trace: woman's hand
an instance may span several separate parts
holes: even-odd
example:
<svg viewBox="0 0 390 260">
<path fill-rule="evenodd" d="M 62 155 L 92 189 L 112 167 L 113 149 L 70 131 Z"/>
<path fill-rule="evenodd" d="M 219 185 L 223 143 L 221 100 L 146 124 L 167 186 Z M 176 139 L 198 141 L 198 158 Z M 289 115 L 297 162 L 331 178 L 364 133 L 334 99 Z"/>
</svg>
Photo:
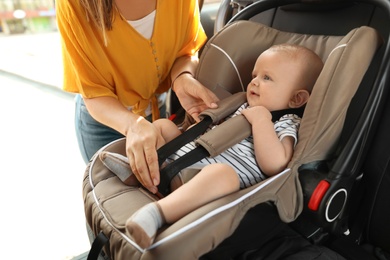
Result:
<svg viewBox="0 0 390 260">
<path fill-rule="evenodd" d="M 200 121 L 199 114 L 206 109 L 211 108 L 218 108 L 217 104 L 216 104 L 219 100 L 215 94 L 211 91 L 205 87 L 190 74 L 186 73 L 181 75 L 175 80 L 173 88 L 175 93 L 179 100 L 183 108 L 198 122 Z"/>
<path fill-rule="evenodd" d="M 142 185 L 153 193 L 157 192 L 157 186 L 160 181 L 160 176 L 157 155 L 157 148 L 165 143 L 160 133 L 154 125 L 142 117 L 133 113 L 126 108 L 116 99 L 112 97 L 97 97 L 99 98 L 84 99 L 87 108 L 91 115 L 98 121 L 116 130 L 125 136 L 126 136 L 126 151 L 130 166 L 133 172 Z"/>
<path fill-rule="evenodd" d="M 158 191 L 157 187 L 160 182 L 160 176 L 157 152 L 157 148 L 164 144 L 164 141 L 160 133 L 153 124 L 148 121 L 143 117 L 139 117 L 135 124 L 132 124 L 126 135 L 126 151 L 132 171 L 143 186 L 153 193 Z"/>
</svg>

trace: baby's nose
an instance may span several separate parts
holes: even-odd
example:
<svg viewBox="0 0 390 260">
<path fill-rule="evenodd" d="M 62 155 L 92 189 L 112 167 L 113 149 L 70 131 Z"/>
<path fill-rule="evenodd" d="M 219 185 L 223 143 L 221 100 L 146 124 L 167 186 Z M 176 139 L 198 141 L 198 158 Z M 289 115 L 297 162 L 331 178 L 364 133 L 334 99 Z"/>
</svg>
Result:
<svg viewBox="0 0 390 260">
<path fill-rule="evenodd" d="M 250 83 L 250 84 L 254 86 L 258 86 L 258 82 L 257 82 L 256 78 L 253 78 Z"/>
</svg>

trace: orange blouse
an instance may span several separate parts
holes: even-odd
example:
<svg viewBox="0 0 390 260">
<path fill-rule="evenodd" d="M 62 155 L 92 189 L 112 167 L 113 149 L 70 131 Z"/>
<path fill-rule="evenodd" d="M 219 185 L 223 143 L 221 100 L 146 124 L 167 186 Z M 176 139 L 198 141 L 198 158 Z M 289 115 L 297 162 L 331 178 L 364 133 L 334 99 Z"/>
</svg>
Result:
<svg viewBox="0 0 390 260">
<path fill-rule="evenodd" d="M 56 0 L 58 26 L 62 37 L 62 43 L 64 71 L 64 82 L 63 89 L 69 92 L 80 93 L 87 98 L 106 96 L 115 97 L 126 107 L 133 107 L 133 111 L 138 114 L 143 115 L 151 101 L 156 102 L 155 94 L 162 93 L 168 90 L 170 86 L 170 70 L 176 58 L 186 55 L 192 55 L 196 53 L 206 40 L 206 35 L 200 23 L 198 4 L 196 0 L 157 0 L 156 13 L 153 35 L 150 40 L 142 37 L 121 15 L 116 8 L 114 12 L 113 30 L 107 31 L 108 44 L 105 46 L 101 31 L 94 26 L 92 22 L 87 19 L 86 13 L 78 0 Z"/>
</svg>

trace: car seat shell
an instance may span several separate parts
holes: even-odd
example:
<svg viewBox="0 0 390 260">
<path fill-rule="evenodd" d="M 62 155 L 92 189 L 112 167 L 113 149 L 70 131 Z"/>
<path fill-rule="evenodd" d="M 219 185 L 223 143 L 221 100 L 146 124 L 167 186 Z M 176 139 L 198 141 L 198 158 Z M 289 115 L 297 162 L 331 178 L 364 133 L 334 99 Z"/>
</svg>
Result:
<svg viewBox="0 0 390 260">
<path fill-rule="evenodd" d="M 132 242 L 124 229 L 124 223 L 128 216 L 143 205 L 157 199 L 141 189 L 124 185 L 116 176 L 108 171 L 96 156 L 87 169 L 84 184 L 84 195 L 86 214 L 88 223 L 97 235 L 101 229 L 111 230 L 108 235 L 111 241 L 116 241 L 121 236 L 120 243 L 110 243 L 110 251 L 114 259 L 121 259 L 129 254 L 123 253 L 130 249 L 132 257 L 143 259 L 170 259 L 178 257 L 182 259 L 196 258 L 211 250 L 234 231 L 247 210 L 259 203 L 270 200 L 274 201 L 277 206 L 284 202 L 278 200 L 275 196 L 275 192 L 269 193 L 262 191 L 262 197 L 253 196 L 245 197 L 249 193 L 264 184 L 257 185 L 220 199 L 193 212 L 177 222 L 160 231 L 156 238 L 156 242 L 150 249 L 145 251 Z M 228 82 L 221 80 L 229 75 L 229 69 L 236 73 L 235 67 L 247 70 L 251 68 L 258 54 L 271 45 L 284 42 L 292 42 L 307 45 L 315 50 L 328 62 L 327 55 L 341 61 L 343 52 L 347 52 L 353 43 L 344 46 L 345 41 L 352 39 L 357 41 L 369 39 L 368 43 L 371 48 L 367 51 L 366 62 L 356 64 L 361 65 L 359 73 L 363 74 L 369 63 L 379 41 L 376 32 L 370 28 L 366 27 L 357 28 L 346 37 L 336 36 L 335 37 L 306 35 L 283 32 L 252 22 L 241 21 L 230 25 L 208 42 L 202 54 L 200 64 L 196 76 L 203 84 L 216 91 L 217 95 L 227 95 L 245 87 L 245 73 Z M 285 221 L 292 221 L 297 217 L 302 209 L 300 189 L 296 174 L 292 174 L 288 171 L 279 176 L 291 176 L 292 180 L 290 184 L 297 186 L 287 192 L 298 191 L 294 194 L 288 194 L 292 208 L 286 212 L 280 211 Z M 227 208 L 224 214 L 219 214 L 217 222 L 214 218 L 207 219 L 196 229 L 188 228 L 209 212 L 216 212 L 220 208 L 241 197 L 245 198 L 231 208 Z M 232 34 L 240 40 L 254 38 L 249 42 L 253 47 L 244 49 L 251 54 L 240 56 L 237 48 L 232 48 L 230 42 Z M 109 149 L 119 153 L 125 154 L 123 140 L 105 146 L 102 150 Z M 307 157 L 298 152 L 296 156 L 296 162 L 291 164 L 292 170 L 296 172 L 299 165 L 305 161 Z M 226 61 L 226 53 L 229 53 L 227 62 L 220 62 L 215 65 L 215 55 L 222 55 Z M 356 91 L 359 81 L 360 74 L 352 83 Z M 301 147 L 311 147 L 304 136 Z M 210 72 L 215 79 L 215 84 L 210 82 Z M 332 51 L 339 43 L 341 47 L 332 53 Z M 334 146 L 328 141 L 324 146 L 329 147 Z M 312 159 L 323 159 L 326 153 L 320 156 Z M 178 248 L 172 252 L 168 250 L 174 246 Z M 215 75 L 217 66 L 221 75 Z M 317 44 L 329 45 L 324 48 Z M 360 46 L 351 50 L 360 50 Z M 330 71 L 335 71 L 331 65 Z M 185 241 L 191 241 L 191 246 Z M 228 229 L 219 229 L 223 227 L 228 227 Z M 278 208 L 283 211 L 283 206 Z M 282 194 L 286 190 L 281 189 Z M 245 33 L 245 38 L 241 33 Z M 258 36 L 257 41 L 254 36 Z"/>
</svg>

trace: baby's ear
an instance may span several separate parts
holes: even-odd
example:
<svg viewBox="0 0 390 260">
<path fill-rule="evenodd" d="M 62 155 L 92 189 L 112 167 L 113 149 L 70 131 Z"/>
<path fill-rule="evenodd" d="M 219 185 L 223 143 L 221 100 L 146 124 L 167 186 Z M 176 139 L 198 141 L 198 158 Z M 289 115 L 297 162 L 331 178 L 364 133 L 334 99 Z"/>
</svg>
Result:
<svg viewBox="0 0 390 260">
<path fill-rule="evenodd" d="M 310 94 L 307 90 L 306 90 L 303 89 L 295 91 L 295 92 L 289 103 L 289 107 L 292 108 L 297 108 L 301 107 L 305 104 L 306 104 L 309 98 Z"/>
</svg>

